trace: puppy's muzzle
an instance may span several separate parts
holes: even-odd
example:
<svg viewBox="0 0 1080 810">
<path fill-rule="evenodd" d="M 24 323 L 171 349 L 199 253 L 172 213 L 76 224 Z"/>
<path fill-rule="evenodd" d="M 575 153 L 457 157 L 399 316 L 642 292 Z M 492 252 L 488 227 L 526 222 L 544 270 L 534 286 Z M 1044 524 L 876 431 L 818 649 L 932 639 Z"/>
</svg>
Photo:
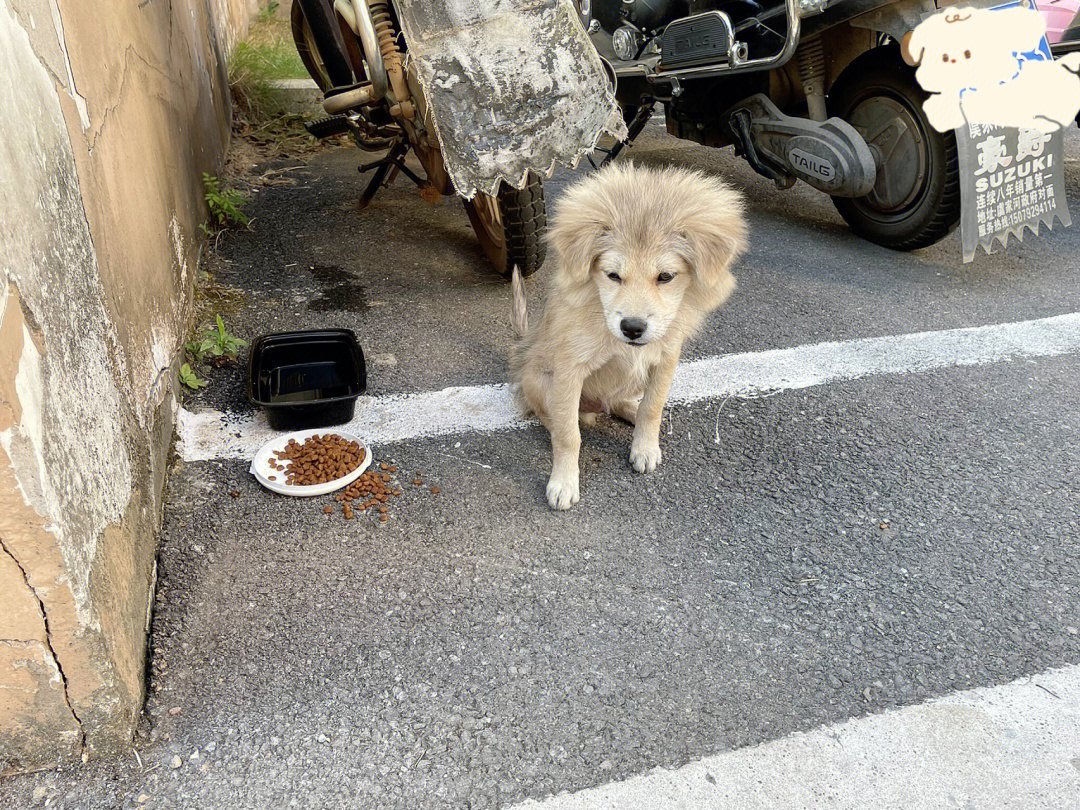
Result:
<svg viewBox="0 0 1080 810">
<path fill-rule="evenodd" d="M 620 323 L 620 329 L 624 336 L 630 341 L 637 341 L 642 337 L 648 328 L 648 324 L 644 319 L 632 317 L 633 318 L 623 318 Z"/>
</svg>

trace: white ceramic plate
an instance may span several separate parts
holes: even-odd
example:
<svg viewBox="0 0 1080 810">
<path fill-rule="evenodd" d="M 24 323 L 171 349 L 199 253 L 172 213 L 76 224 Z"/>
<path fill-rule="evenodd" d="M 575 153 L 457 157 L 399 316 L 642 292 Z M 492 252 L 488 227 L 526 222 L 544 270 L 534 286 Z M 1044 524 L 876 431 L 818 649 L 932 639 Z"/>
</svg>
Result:
<svg viewBox="0 0 1080 810">
<path fill-rule="evenodd" d="M 357 479 L 370 465 L 372 456 L 370 448 L 358 437 L 348 432 L 331 428 L 325 428 L 292 432 L 279 435 L 262 446 L 254 457 L 249 470 L 265 488 L 281 494 L 298 497 L 308 497 L 324 495 L 345 487 Z M 289 485 L 285 483 L 286 477 L 285 471 L 277 471 L 270 466 L 270 462 L 275 458 L 273 454 L 285 448 L 290 440 L 295 439 L 298 444 L 316 434 L 321 435 L 332 434 L 357 443 L 365 450 L 364 459 L 358 467 L 347 475 L 331 481 L 313 485 Z M 290 462 L 286 460 L 283 465 L 287 469 Z M 270 480 L 270 476 L 275 476 L 277 480 Z"/>
</svg>

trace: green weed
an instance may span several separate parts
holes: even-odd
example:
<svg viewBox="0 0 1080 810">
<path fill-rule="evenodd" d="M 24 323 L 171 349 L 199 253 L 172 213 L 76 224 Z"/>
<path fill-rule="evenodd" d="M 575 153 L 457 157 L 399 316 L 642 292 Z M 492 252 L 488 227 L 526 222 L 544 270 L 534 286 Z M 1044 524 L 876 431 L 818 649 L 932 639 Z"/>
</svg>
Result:
<svg viewBox="0 0 1080 810">
<path fill-rule="evenodd" d="M 285 116 L 285 101 L 280 92 L 274 88 L 273 81 L 280 79 L 307 78 L 308 74 L 296 50 L 289 25 L 275 17 L 273 8 L 269 6 L 261 11 L 245 40 L 236 45 L 229 59 L 229 79 L 231 95 L 238 114 L 251 126 L 259 127 Z"/>
<path fill-rule="evenodd" d="M 239 350 L 249 344 L 245 341 L 233 335 L 227 331 L 222 317 L 219 313 L 216 317 L 216 327 L 210 327 L 204 330 L 204 336 L 199 340 L 188 343 L 186 348 L 198 362 L 208 358 L 227 361 L 235 358 Z"/>
<path fill-rule="evenodd" d="M 271 22 L 275 19 L 275 15 L 280 4 L 275 0 L 264 7 L 259 9 L 257 13 L 256 20 L 258 24 L 265 24 Z"/>
<path fill-rule="evenodd" d="M 209 207 L 212 220 L 217 227 L 223 228 L 233 224 L 246 225 L 250 221 L 241 208 L 248 200 L 246 193 L 234 188 L 228 188 L 222 189 L 220 180 L 215 176 L 203 172 L 204 190 L 204 197 Z M 204 232 L 209 233 L 211 229 L 203 226 Z"/>
<path fill-rule="evenodd" d="M 183 363 L 179 370 L 179 379 L 181 383 L 191 390 L 196 390 L 207 385 L 206 381 L 198 377 L 191 367 L 188 363 Z"/>
</svg>

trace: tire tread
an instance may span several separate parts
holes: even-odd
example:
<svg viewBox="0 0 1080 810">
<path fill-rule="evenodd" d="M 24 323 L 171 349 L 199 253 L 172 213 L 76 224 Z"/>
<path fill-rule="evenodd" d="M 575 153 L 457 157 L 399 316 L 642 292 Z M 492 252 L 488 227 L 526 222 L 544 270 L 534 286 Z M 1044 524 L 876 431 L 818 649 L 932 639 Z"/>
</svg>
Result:
<svg viewBox="0 0 1080 810">
<path fill-rule="evenodd" d="M 522 190 L 505 185 L 498 192 L 499 206 L 505 233 L 507 256 L 506 267 L 502 274 L 509 278 L 516 264 L 522 275 L 527 276 L 535 272 L 542 266 L 546 253 L 545 235 L 547 223 L 547 216 L 543 183 L 540 177 L 531 174 Z"/>
</svg>

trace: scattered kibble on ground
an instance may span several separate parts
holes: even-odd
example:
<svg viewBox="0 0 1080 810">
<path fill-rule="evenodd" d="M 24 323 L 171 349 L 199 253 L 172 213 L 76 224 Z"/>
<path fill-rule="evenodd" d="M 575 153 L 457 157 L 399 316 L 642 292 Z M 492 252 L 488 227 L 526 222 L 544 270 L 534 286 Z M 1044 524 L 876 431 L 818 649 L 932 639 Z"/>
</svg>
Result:
<svg viewBox="0 0 1080 810">
<path fill-rule="evenodd" d="M 346 519 L 352 519 L 355 515 L 354 509 L 362 512 L 370 510 L 377 515 L 379 522 L 389 521 L 389 502 L 393 498 L 402 496 L 403 491 L 394 477 L 398 467 L 386 462 L 373 463 L 371 467 L 350 484 L 332 495 L 334 502 L 342 504 L 342 513 Z M 418 471 L 415 475 L 414 483 L 418 486 L 423 484 L 422 476 Z M 334 506 L 330 504 L 323 507 L 324 514 L 334 513 Z M 438 486 L 430 486 L 431 494 L 439 494 L 440 490 Z"/>
</svg>

